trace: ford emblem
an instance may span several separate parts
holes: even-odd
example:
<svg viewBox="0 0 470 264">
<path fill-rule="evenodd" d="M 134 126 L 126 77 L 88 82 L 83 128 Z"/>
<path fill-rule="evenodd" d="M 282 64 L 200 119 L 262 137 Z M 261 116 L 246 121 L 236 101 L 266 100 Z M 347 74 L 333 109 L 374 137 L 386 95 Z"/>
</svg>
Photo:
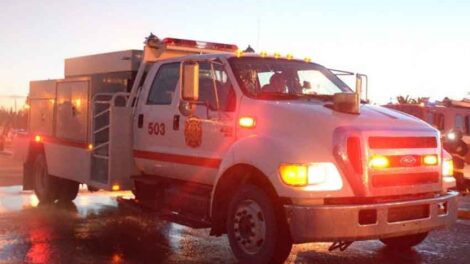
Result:
<svg viewBox="0 0 470 264">
<path fill-rule="evenodd" d="M 400 160 L 400 164 L 403 166 L 412 166 L 416 164 L 417 160 L 414 156 L 403 156 Z"/>
</svg>

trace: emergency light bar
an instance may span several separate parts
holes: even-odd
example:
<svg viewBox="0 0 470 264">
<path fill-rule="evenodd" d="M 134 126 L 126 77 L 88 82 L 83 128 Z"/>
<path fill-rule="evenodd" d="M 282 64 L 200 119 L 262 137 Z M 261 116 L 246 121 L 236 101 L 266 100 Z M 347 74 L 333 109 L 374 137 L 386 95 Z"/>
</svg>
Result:
<svg viewBox="0 0 470 264">
<path fill-rule="evenodd" d="M 221 43 L 207 42 L 191 40 L 184 39 L 170 38 L 166 38 L 162 40 L 162 41 L 164 45 L 171 46 L 184 47 L 202 49 L 208 49 L 226 51 L 231 52 L 235 52 L 238 50 L 238 46 L 233 44 L 225 44 Z"/>
</svg>

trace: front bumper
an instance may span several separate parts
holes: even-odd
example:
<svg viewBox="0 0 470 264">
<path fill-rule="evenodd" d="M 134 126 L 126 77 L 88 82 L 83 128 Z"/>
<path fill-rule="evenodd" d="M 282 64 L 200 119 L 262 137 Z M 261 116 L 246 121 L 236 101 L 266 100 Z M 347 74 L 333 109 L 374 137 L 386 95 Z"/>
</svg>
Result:
<svg viewBox="0 0 470 264">
<path fill-rule="evenodd" d="M 372 204 L 350 205 L 327 205 L 309 206 L 287 205 L 284 206 L 293 242 L 295 243 L 318 242 L 341 241 L 349 241 L 373 239 L 407 235 L 426 232 L 453 224 L 456 220 L 457 216 L 457 199 L 458 193 L 454 192 L 450 192 L 442 196 L 426 199 Z M 416 217 L 411 220 L 400 220 L 400 213 L 402 209 L 408 215 L 403 218 L 409 217 L 410 209 L 412 214 L 415 207 L 418 208 L 425 208 L 427 213 L 422 217 Z M 363 220 L 360 221 L 360 211 L 362 216 L 365 213 L 375 212 L 375 222 L 364 224 Z"/>
</svg>

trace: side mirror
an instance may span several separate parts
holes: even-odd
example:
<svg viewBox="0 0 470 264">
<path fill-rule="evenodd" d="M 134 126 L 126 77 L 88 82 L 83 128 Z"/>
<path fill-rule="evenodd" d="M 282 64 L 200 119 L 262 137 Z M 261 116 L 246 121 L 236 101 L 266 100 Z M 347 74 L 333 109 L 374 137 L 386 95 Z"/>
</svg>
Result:
<svg viewBox="0 0 470 264">
<path fill-rule="evenodd" d="M 360 114 L 361 95 L 362 91 L 362 81 L 363 75 L 359 74 L 356 74 L 356 84 L 355 93 L 340 93 L 334 94 L 333 99 L 333 109 L 336 111 L 345 113 L 356 114 Z"/>
<path fill-rule="evenodd" d="M 333 97 L 333 109 L 336 111 L 346 113 L 355 114 L 359 114 L 360 112 L 360 95 L 359 97 L 357 93 L 336 93 Z"/>
<path fill-rule="evenodd" d="M 184 62 L 182 65 L 182 72 L 181 84 L 182 90 L 182 99 L 186 101 L 195 102 L 193 101 L 198 101 L 199 97 L 199 64 L 196 62 Z"/>
</svg>

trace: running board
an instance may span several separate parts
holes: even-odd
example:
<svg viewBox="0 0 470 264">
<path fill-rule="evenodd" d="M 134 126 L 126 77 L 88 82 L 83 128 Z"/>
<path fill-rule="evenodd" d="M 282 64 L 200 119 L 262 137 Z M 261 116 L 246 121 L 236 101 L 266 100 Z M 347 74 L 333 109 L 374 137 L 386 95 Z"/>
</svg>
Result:
<svg viewBox="0 0 470 264">
<path fill-rule="evenodd" d="M 127 199 L 120 197 L 117 198 L 118 206 L 120 209 L 127 210 L 133 213 L 146 215 L 147 216 L 152 217 L 190 227 L 196 229 L 210 228 L 212 226 L 209 221 L 188 215 L 184 215 L 179 213 L 163 209 L 159 211 L 154 211 L 149 209 L 145 207 L 141 204 L 135 199 Z"/>
</svg>

